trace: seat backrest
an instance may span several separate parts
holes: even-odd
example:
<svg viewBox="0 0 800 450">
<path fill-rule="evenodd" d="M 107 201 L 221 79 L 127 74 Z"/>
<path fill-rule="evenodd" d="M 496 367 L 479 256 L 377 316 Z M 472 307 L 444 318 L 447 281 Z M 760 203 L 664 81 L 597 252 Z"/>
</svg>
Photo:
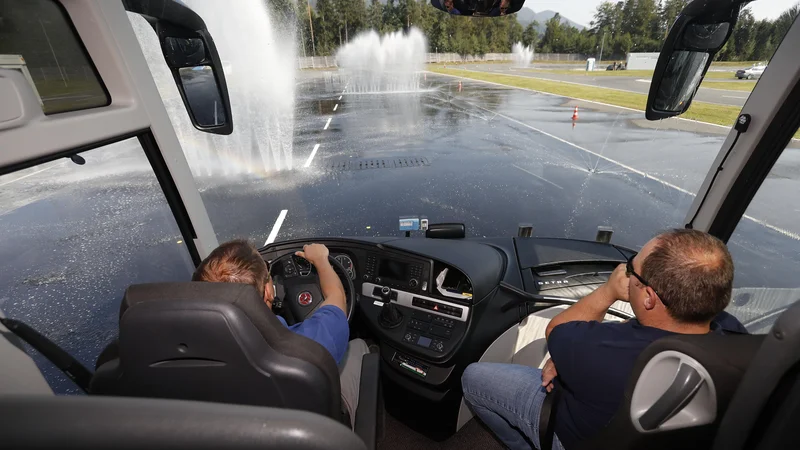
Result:
<svg viewBox="0 0 800 450">
<path fill-rule="evenodd" d="M 764 339 L 762 344 L 743 377 L 739 388 L 735 394 L 718 430 L 714 444 L 714 450 L 763 449 L 800 449 L 800 430 L 797 425 L 800 421 L 800 302 L 796 302 L 782 313 Z"/>
<path fill-rule="evenodd" d="M 339 420 L 342 414 L 338 368 L 333 358 L 326 349 L 316 342 L 292 332 L 280 323 L 252 286 L 232 283 L 187 282 L 131 285 L 126 291 L 120 310 L 120 329 L 118 351 L 106 350 L 93 378 L 90 389 L 93 394 L 194 400 L 249 405 L 270 406 L 311 411 Z"/>
<path fill-rule="evenodd" d="M 22 449 L 71 448 L 86 450 L 130 449 L 217 450 L 337 450 L 341 449 L 366 450 L 364 443 L 348 428 L 332 419 L 311 412 L 273 408 L 175 400 L 109 397 L 28 395 L 24 396 L 0 396 L 0 410 L 5 412 L 0 427 L 4 448 Z"/>
<path fill-rule="evenodd" d="M 609 424 L 595 436 L 579 445 L 579 449 L 685 449 L 707 449 L 711 447 L 716 431 L 743 376 L 763 340 L 763 336 L 706 334 L 702 335 L 677 335 L 663 338 L 649 345 L 638 358 L 625 392 L 621 406 Z"/>
</svg>

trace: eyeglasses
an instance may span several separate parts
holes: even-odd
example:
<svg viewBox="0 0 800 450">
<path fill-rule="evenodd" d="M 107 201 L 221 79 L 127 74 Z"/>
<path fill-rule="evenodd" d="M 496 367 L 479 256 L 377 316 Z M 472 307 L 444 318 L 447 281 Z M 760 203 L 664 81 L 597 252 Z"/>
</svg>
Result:
<svg viewBox="0 0 800 450">
<path fill-rule="evenodd" d="M 659 298 L 664 306 L 668 307 L 667 303 L 664 299 L 652 286 L 649 282 L 648 282 L 641 276 L 634 271 L 633 260 L 638 253 L 634 253 L 627 259 L 626 266 L 626 276 L 630 277 L 632 275 L 640 281 L 644 285 L 650 287 L 653 291 Z"/>
</svg>

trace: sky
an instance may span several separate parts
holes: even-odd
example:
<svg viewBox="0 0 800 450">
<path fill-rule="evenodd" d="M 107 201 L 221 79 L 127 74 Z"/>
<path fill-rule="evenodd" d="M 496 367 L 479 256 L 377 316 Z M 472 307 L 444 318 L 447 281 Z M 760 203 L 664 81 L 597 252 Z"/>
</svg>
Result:
<svg viewBox="0 0 800 450">
<path fill-rule="evenodd" d="M 552 0 L 525 0 L 525 6 L 537 12 L 548 10 L 559 12 L 564 16 L 580 24 L 587 26 L 592 19 L 597 6 L 604 0 L 560 0 L 556 1 Z M 776 19 L 782 12 L 800 1 L 800 0 L 756 0 L 748 5 L 756 20 L 765 19 Z"/>
</svg>

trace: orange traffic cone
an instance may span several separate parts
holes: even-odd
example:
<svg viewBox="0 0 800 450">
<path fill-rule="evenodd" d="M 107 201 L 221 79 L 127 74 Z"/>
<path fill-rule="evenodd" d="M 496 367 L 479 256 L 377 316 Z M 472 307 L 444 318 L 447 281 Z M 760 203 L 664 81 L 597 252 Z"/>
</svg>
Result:
<svg viewBox="0 0 800 450">
<path fill-rule="evenodd" d="M 573 114 L 571 119 L 573 120 L 571 121 L 575 121 L 579 119 L 578 111 L 578 107 L 576 106 L 575 106 Z"/>
</svg>

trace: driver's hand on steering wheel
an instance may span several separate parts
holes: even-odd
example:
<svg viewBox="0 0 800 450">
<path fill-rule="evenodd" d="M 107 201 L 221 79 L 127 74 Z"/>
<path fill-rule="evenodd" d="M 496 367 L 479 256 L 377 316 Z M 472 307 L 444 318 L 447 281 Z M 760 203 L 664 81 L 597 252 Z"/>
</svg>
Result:
<svg viewBox="0 0 800 450">
<path fill-rule="evenodd" d="M 308 244 L 303 246 L 303 251 L 299 251 L 294 254 L 305 259 L 318 268 L 331 265 L 328 259 L 329 251 L 325 245 L 313 243 L 314 244 Z"/>
<path fill-rule="evenodd" d="M 329 249 L 324 245 L 315 243 L 303 245 L 303 251 L 296 252 L 295 255 L 304 258 L 316 267 L 323 296 L 325 300 L 321 306 L 332 305 L 338 307 L 347 315 L 347 307 L 345 293 L 341 280 L 335 272 L 329 260 Z"/>
</svg>

